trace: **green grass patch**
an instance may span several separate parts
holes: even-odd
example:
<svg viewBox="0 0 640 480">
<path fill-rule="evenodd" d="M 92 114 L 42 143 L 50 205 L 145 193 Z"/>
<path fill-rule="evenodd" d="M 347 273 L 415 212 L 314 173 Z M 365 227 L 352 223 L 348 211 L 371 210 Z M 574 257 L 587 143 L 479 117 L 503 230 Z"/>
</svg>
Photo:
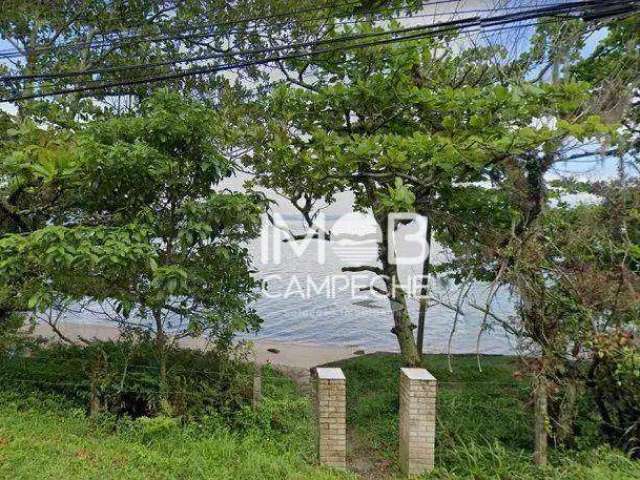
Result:
<svg viewBox="0 0 640 480">
<path fill-rule="evenodd" d="M 427 355 L 423 364 L 438 379 L 436 458 L 436 471 L 428 478 L 447 479 L 588 479 L 640 479 L 640 464 L 606 447 L 593 448 L 589 439 L 589 447 L 582 450 L 553 451 L 552 466 L 546 469 L 537 468 L 532 463 L 532 407 L 527 382 L 513 378 L 516 367 L 515 359 L 498 356 L 484 356 L 481 361 L 482 373 L 478 369 L 475 356 L 455 356 L 453 362 L 453 373 L 449 373 L 446 355 Z M 374 354 L 331 364 L 343 368 L 347 379 L 347 408 L 351 442 L 349 454 L 352 464 L 363 466 L 364 473 L 369 476 L 385 475 L 392 477 L 398 475 L 398 398 L 400 359 L 396 354 Z M 586 431 L 590 422 L 584 422 Z"/>
<path fill-rule="evenodd" d="M 161 417 L 134 419 L 105 414 L 94 420 L 87 418 L 85 409 L 64 397 L 47 392 L 42 394 L 5 391 L 0 394 L 0 478 L 5 479 L 192 479 L 241 480 L 285 479 L 314 480 L 355 478 L 348 474 L 313 466 L 313 436 L 311 431 L 310 402 L 296 392 L 295 386 L 288 379 L 267 370 L 264 379 L 266 395 L 260 413 L 255 413 L 249 408 L 242 408 L 230 418 L 222 415 L 203 416 L 199 420 Z"/>
<path fill-rule="evenodd" d="M 396 355 L 370 355 L 338 363 L 347 375 L 348 393 L 349 457 L 353 473 L 333 471 L 314 465 L 314 439 L 310 400 L 299 392 L 293 382 L 269 368 L 263 371 L 264 402 L 257 413 L 245 404 L 234 410 L 208 410 L 205 414 L 170 417 L 135 417 L 110 412 L 91 419 L 87 417 L 83 397 L 66 390 L 54 391 L 10 382 L 0 385 L 0 479 L 251 479 L 377 479 L 398 477 L 397 458 L 398 430 L 398 381 L 400 361 Z M 427 356 L 425 364 L 439 380 L 436 471 L 424 478 L 447 480 L 543 480 L 640 480 L 640 464 L 603 445 L 595 446 L 591 438 L 575 450 L 553 451 L 551 467 L 540 469 L 531 464 L 531 408 L 527 383 L 513 378 L 515 361 L 502 357 L 484 357 L 482 373 L 478 372 L 474 357 L 461 356 L 454 359 L 454 374 L 448 373 L 445 356 Z"/>
<path fill-rule="evenodd" d="M 149 337 L 135 340 L 96 342 L 89 347 L 73 346 L 58 344 L 25 343 L 20 350 L 0 355 L 0 382 L 5 388 L 23 393 L 36 392 L 46 392 L 59 395 L 78 406 L 88 406 L 92 383 L 102 408 L 116 414 L 134 416 L 153 416 L 161 411 L 159 364 L 155 354 L 155 345 Z M 230 414 L 250 403 L 255 367 L 244 360 L 247 353 L 243 350 L 218 352 L 214 350 L 205 351 L 172 347 L 167 353 L 167 396 L 173 412 L 177 415 L 196 418 L 214 412 Z"/>
</svg>

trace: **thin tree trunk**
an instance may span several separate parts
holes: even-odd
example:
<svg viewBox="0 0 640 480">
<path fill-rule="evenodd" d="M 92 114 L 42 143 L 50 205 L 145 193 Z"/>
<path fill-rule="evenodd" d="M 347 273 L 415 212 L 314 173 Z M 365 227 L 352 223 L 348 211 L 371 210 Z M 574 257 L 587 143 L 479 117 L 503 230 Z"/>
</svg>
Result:
<svg viewBox="0 0 640 480">
<path fill-rule="evenodd" d="M 91 418 L 95 418 L 99 413 L 101 409 L 100 401 L 98 396 L 97 381 L 95 373 L 92 373 L 91 379 L 90 390 L 90 395 L 89 414 Z"/>
<path fill-rule="evenodd" d="M 564 386 L 565 394 L 564 398 L 559 408 L 557 434 L 557 441 L 561 444 L 566 445 L 570 445 L 574 437 L 575 427 L 575 422 L 577 414 L 578 388 L 577 382 L 572 379 L 567 379 Z"/>
<path fill-rule="evenodd" d="M 535 403 L 534 412 L 534 463 L 537 465 L 546 465 L 548 461 L 548 438 L 547 427 L 548 409 L 547 386 L 546 378 L 541 374 L 536 380 L 534 392 L 534 399 Z"/>
<path fill-rule="evenodd" d="M 40 22 L 36 21 L 32 29 L 29 34 L 28 44 L 25 45 L 24 52 L 20 52 L 25 56 L 26 63 L 24 71 L 24 75 L 32 75 L 38 73 L 36 67 L 38 46 L 37 42 Z M 18 115 L 20 119 L 25 119 L 28 115 L 28 105 L 34 101 L 32 100 L 24 100 L 19 102 L 18 103 Z M 35 81 L 30 79 L 25 82 L 25 86 L 21 94 L 25 96 L 33 95 L 35 92 Z"/>
<path fill-rule="evenodd" d="M 430 269 L 432 234 L 432 223 L 429 217 L 428 222 L 426 236 L 426 240 L 428 251 L 423 264 L 421 282 L 420 298 L 418 320 L 417 345 L 418 355 L 422 357 L 424 350 L 424 343 L 425 327 L 427 306 L 428 282 L 428 278 Z"/>
<path fill-rule="evenodd" d="M 167 376 L 167 338 L 163 328 L 161 312 L 158 310 L 154 310 L 153 313 L 156 326 L 156 347 L 159 364 L 159 383 L 160 409 L 163 414 L 171 415 L 171 410 L 169 402 L 169 396 Z"/>
<path fill-rule="evenodd" d="M 107 365 L 108 363 L 106 355 L 103 350 L 99 350 L 91 362 L 89 368 L 90 391 L 89 408 L 89 414 L 91 418 L 95 418 L 99 414 L 103 407 L 100 399 L 98 386 L 101 377 L 101 373 L 107 370 Z"/>
<path fill-rule="evenodd" d="M 398 330 L 397 336 L 400 346 L 404 362 L 409 367 L 421 367 L 421 359 L 418 353 L 415 343 L 412 330 L 410 326 L 403 325 L 395 328 Z M 407 316 L 408 324 L 410 321 Z"/>
<path fill-rule="evenodd" d="M 400 283 L 397 265 L 390 263 L 388 255 L 388 235 L 386 218 L 379 224 L 383 227 L 383 240 L 379 247 L 379 259 L 383 266 L 384 278 L 388 294 L 394 322 L 394 326 L 392 332 L 397 338 L 403 359 L 405 365 L 412 367 L 420 365 L 421 360 L 413 333 L 413 327 L 408 310 L 406 293 Z"/>
<path fill-rule="evenodd" d="M 406 297 L 403 292 L 396 291 L 394 298 L 390 298 L 391 307 L 393 311 L 394 325 L 392 332 L 396 335 L 405 365 L 412 367 L 421 365 L 421 358 L 419 354 L 413 333 L 413 326 L 407 308 Z M 395 290 L 399 290 L 398 286 Z"/>
<path fill-rule="evenodd" d="M 389 257 L 389 230 L 388 218 L 385 212 L 374 216 L 382 232 L 382 240 L 379 244 L 378 253 L 378 258 L 382 266 L 382 270 L 392 313 L 394 322 L 394 326 L 392 332 L 397 338 L 403 359 L 406 366 L 418 366 L 421 362 L 421 358 L 418 351 L 413 333 L 413 327 L 407 306 L 407 300 L 406 293 L 400 284 L 397 265 L 390 262 Z"/>
<path fill-rule="evenodd" d="M 252 404 L 252 408 L 257 411 L 260 407 L 262 402 L 262 374 L 260 366 L 256 365 L 256 370 L 254 374 L 253 381 Z"/>
</svg>

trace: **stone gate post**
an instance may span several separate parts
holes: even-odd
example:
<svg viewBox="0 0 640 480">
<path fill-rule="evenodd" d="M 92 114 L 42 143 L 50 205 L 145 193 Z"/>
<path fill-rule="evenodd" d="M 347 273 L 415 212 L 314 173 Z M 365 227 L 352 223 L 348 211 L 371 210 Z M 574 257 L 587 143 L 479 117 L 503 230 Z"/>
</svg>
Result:
<svg viewBox="0 0 640 480">
<path fill-rule="evenodd" d="M 317 429 L 318 458 L 320 463 L 331 467 L 346 468 L 346 380 L 341 368 L 317 368 L 312 372 L 315 398 L 314 398 Z"/>
<path fill-rule="evenodd" d="M 399 416 L 400 446 L 399 450 L 400 458 L 400 467 L 405 475 L 419 475 L 432 470 L 434 465 L 436 392 L 437 384 L 436 380 L 426 369 L 412 368 L 402 368 L 400 375 L 400 407 Z"/>
</svg>

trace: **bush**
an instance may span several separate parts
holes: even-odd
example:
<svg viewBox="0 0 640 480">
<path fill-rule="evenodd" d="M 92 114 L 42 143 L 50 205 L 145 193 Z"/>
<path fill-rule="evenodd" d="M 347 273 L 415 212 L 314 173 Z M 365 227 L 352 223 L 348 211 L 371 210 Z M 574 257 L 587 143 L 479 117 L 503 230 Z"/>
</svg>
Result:
<svg viewBox="0 0 640 480">
<path fill-rule="evenodd" d="M 85 347 L 56 344 L 47 345 L 36 342 L 22 345 L 20 349 L 4 353 L 0 358 L 0 379 L 5 389 L 9 388 L 26 393 L 36 391 L 62 395 L 77 406 L 89 409 L 92 402 L 95 408 L 118 415 L 127 414 L 133 417 L 148 417 L 156 415 L 160 410 L 160 395 L 159 368 L 154 352 L 155 347 L 149 338 L 116 342 L 97 342 Z M 253 366 L 242 360 L 242 351 L 207 351 L 173 348 L 168 353 L 168 372 L 169 402 L 175 416 L 198 417 L 213 414 L 221 414 L 229 417 L 249 403 L 252 393 Z"/>
<path fill-rule="evenodd" d="M 601 418 L 601 431 L 604 436 L 611 444 L 628 452 L 635 458 L 640 459 L 640 346 L 634 344 L 630 335 L 616 335 L 612 333 L 607 335 L 602 335 L 596 339 L 594 358 L 589 374 L 588 384 L 594 401 Z"/>
</svg>

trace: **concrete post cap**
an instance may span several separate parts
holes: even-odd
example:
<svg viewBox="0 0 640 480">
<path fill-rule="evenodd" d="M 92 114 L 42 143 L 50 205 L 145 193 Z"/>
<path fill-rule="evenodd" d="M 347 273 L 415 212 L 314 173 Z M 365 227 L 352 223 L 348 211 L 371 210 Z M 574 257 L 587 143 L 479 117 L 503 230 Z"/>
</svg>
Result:
<svg viewBox="0 0 640 480">
<path fill-rule="evenodd" d="M 435 381 L 436 379 L 430 372 L 425 369 L 419 368 L 402 368 L 401 371 L 405 376 L 412 380 L 416 380 Z"/>
<path fill-rule="evenodd" d="M 334 380 L 346 380 L 342 369 L 338 368 L 316 368 L 315 370 L 316 374 L 319 379 Z"/>
</svg>

